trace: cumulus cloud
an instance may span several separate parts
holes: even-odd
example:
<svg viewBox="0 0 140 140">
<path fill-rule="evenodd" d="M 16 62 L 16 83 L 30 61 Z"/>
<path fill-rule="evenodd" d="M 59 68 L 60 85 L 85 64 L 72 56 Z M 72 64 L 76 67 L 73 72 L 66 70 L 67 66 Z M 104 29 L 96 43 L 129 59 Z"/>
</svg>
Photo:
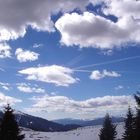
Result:
<svg viewBox="0 0 140 140">
<path fill-rule="evenodd" d="M 26 0 L 22 1 L 16 0 L 8 1 L 10 0 L 1 0 L 0 3 L 0 40 L 2 40 L 17 39 L 18 37 L 22 37 L 25 35 L 27 27 L 29 26 L 39 31 L 50 31 L 48 32 L 54 31 L 53 23 L 51 20 L 51 15 L 54 14 L 58 13 L 59 11 L 64 12 L 72 11 L 74 9 L 80 7 L 78 8 L 83 8 L 86 4 L 87 6 L 87 1 L 79 0 L 72 1 L 70 0 L 45 0 L 46 1 L 40 0 Z"/>
<path fill-rule="evenodd" d="M 102 7 L 102 12 L 108 16 L 109 15 L 113 15 L 117 17 L 119 19 L 115 22 L 100 15 L 88 12 L 84 12 L 83 14 L 73 13 L 69 14 L 69 13 L 65 14 L 60 18 L 59 18 L 55 24 L 56 28 L 58 29 L 61 34 L 61 43 L 67 46 L 71 46 L 76 45 L 80 47 L 81 48 L 86 47 L 90 47 L 104 49 L 111 49 L 115 47 L 125 47 L 127 43 L 140 43 L 140 36 L 139 38 L 140 30 L 140 20 L 138 20 L 140 16 L 139 17 L 140 7 L 140 2 L 131 0 L 130 1 L 126 0 L 122 0 L 122 1 L 118 0 L 110 1 L 112 0 L 108 0 L 104 1 L 101 1 L 106 4 L 106 8 Z"/>
<path fill-rule="evenodd" d="M 1 107 L 7 104 L 14 105 L 17 103 L 21 103 L 22 101 L 23 100 L 19 99 L 13 97 L 7 96 L 2 93 L 0 93 L 0 105 Z"/>
<path fill-rule="evenodd" d="M 127 46 L 126 43 L 140 43 L 140 36 L 139 38 L 140 30 L 140 18 L 139 14 L 140 10 L 140 2 L 135 0 L 104 0 L 106 1 L 101 0 L 97 1 L 98 0 L 73 0 L 75 1 L 69 0 L 51 0 L 53 1 L 47 0 L 43 1 L 33 0 L 28 1 L 26 0 L 24 2 L 16 0 L 8 1 L 10 0 L 0 0 L 0 41 L 4 41 L 12 39 L 16 39 L 25 35 L 27 27 L 29 26 L 34 29 L 38 31 L 45 31 L 50 32 L 55 31 L 54 24 L 52 20 L 51 21 L 51 16 L 60 12 L 65 13 L 61 18 L 59 18 L 55 24 L 55 26 L 60 32 L 62 37 L 61 39 L 61 43 L 67 46 L 71 46 L 76 45 L 81 48 L 86 47 L 90 47 L 104 49 L 111 49 L 115 47 Z M 101 12 L 107 16 L 102 16 L 97 13 L 84 12 L 83 14 L 73 13 L 69 13 L 78 7 L 82 11 L 86 11 L 85 8 L 91 2 L 94 6 L 98 4 L 104 3 L 102 8 Z M 115 16 L 118 19 L 115 22 L 110 19 L 105 18 L 111 15 Z"/>
<path fill-rule="evenodd" d="M 30 61 L 34 61 L 38 59 L 39 54 L 32 51 L 26 50 L 21 49 L 23 48 L 20 48 L 16 49 L 15 55 L 17 56 L 17 59 L 20 63 Z"/>
<path fill-rule="evenodd" d="M 98 80 L 102 79 L 106 77 L 118 77 L 122 76 L 118 73 L 114 71 L 110 71 L 104 70 L 102 72 L 98 70 L 95 70 L 94 72 L 93 70 L 90 76 L 90 79 L 94 80 Z"/>
<path fill-rule="evenodd" d="M 73 84 L 77 82 L 78 80 L 78 78 L 76 78 L 72 77 L 73 71 L 72 69 L 66 67 L 55 65 L 50 65 L 52 66 L 37 67 L 33 67 L 29 68 L 19 71 L 20 75 L 21 74 L 27 75 L 27 79 L 30 80 L 42 81 L 43 82 L 56 84 L 54 85 L 58 86 L 70 86 L 68 85 Z"/>
<path fill-rule="evenodd" d="M 0 58 L 10 58 L 12 54 L 11 53 L 11 48 L 8 44 L 4 43 L 0 43 Z"/>
<path fill-rule="evenodd" d="M 111 112 L 112 114 L 116 114 L 116 111 L 118 114 L 123 112 L 120 111 L 126 111 L 128 107 L 128 105 L 132 105 L 133 108 L 135 104 L 134 102 L 135 102 L 132 96 L 124 96 L 126 95 L 120 96 L 108 96 L 93 98 L 87 100 L 81 101 L 77 101 L 72 99 L 65 96 L 45 96 L 47 95 L 40 97 L 34 97 L 30 99 L 34 102 L 35 102 L 32 107 L 33 109 L 32 111 L 38 110 L 36 111 L 42 111 L 46 110 L 48 112 L 63 112 L 67 113 L 86 114 L 94 114 L 94 117 L 104 116 L 106 112 Z M 31 111 L 29 107 L 27 110 L 27 111 Z M 117 105 L 117 110 L 116 108 Z"/>
<path fill-rule="evenodd" d="M 138 0 L 116 0 L 112 1 L 110 0 L 106 0 L 105 4 L 109 6 L 104 9 L 103 10 L 105 14 L 112 14 L 116 16 L 117 17 L 124 17 L 131 16 L 135 18 L 136 19 L 140 19 L 140 14 L 139 16 L 140 8 L 140 1 Z"/>
<path fill-rule="evenodd" d="M 45 89 L 41 88 L 37 87 L 39 86 L 35 87 L 30 87 L 30 85 L 25 83 L 18 83 L 17 85 L 17 89 L 22 92 L 29 93 L 45 93 Z"/>
</svg>

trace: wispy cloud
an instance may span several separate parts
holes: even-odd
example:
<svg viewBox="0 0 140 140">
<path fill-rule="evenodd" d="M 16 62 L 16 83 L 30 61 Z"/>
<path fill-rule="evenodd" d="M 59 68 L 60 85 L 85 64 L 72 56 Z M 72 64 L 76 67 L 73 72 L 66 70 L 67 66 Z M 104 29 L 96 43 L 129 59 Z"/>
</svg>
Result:
<svg viewBox="0 0 140 140">
<path fill-rule="evenodd" d="M 8 83 L 6 83 L 0 82 L 1 89 L 2 88 L 5 90 L 9 91 L 11 89 L 11 85 Z"/>
<path fill-rule="evenodd" d="M 43 46 L 43 44 L 41 44 L 35 43 L 33 46 L 33 48 L 39 48 Z"/>
<path fill-rule="evenodd" d="M 19 84 L 15 84 L 17 85 L 17 89 L 22 92 L 29 93 L 45 93 L 45 89 L 41 88 L 37 86 L 36 87 L 32 87 L 30 84 L 22 83 L 17 83 Z"/>
<path fill-rule="evenodd" d="M 104 65 L 117 63 L 131 60 L 135 59 L 139 59 L 140 57 L 140 55 L 136 56 L 133 56 L 119 59 L 109 61 L 98 63 L 92 64 L 81 66 L 74 68 L 75 70 L 79 70 L 80 69 L 93 67 L 97 66 L 101 66 Z"/>
<path fill-rule="evenodd" d="M 84 55 L 80 54 L 82 55 L 79 55 L 74 58 L 69 62 L 66 64 L 66 65 L 70 67 L 71 66 L 73 66 L 78 63 L 82 60 L 84 59 Z"/>
<path fill-rule="evenodd" d="M 124 88 L 124 86 L 120 85 L 119 85 L 115 87 L 115 90 L 120 90 Z"/>
</svg>

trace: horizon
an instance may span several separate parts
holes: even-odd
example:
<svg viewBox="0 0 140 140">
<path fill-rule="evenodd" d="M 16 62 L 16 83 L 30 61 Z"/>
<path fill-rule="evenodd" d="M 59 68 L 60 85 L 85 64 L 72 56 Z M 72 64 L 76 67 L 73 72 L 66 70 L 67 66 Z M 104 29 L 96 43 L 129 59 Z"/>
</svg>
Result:
<svg viewBox="0 0 140 140">
<path fill-rule="evenodd" d="M 129 105 L 133 110 L 135 107 L 135 102 L 133 96 L 137 91 L 140 91 L 140 64 L 139 66 L 140 58 L 140 18 L 139 14 L 140 10 L 140 1 L 126 0 L 118 1 L 104 0 L 74 0 L 76 1 L 68 0 L 41 1 L 35 0 L 25 1 L 11 0 L 13 1 L 4 0 L 0 0 L 0 85 L 0 108 L 9 103 L 15 110 L 19 110 L 25 113 L 51 120 L 63 118 L 91 119 L 104 117 L 106 113 L 116 116 L 125 116 Z"/>
<path fill-rule="evenodd" d="M 51 120 L 51 119 L 47 121 L 51 121 L 53 122 L 63 120 L 72 120 L 76 121 L 76 120 L 80 121 L 78 120 L 83 121 L 92 121 L 100 119 L 104 119 L 105 117 L 104 115 L 103 117 L 100 117 L 87 119 L 78 118 L 80 119 L 76 118 L 61 118 L 53 119 Z M 15 110 L 14 108 L 11 108 L 15 111 L 13 113 L 16 115 L 21 115 L 19 114 L 24 115 L 29 115 L 30 116 L 39 118 L 47 120 L 46 118 L 39 116 L 26 113 L 19 110 Z M 113 116 L 110 115 L 111 118 L 119 119 L 122 118 L 126 118 L 126 116 L 115 116 L 111 115 Z M 4 113 L 4 110 L 0 110 L 0 112 Z"/>
</svg>

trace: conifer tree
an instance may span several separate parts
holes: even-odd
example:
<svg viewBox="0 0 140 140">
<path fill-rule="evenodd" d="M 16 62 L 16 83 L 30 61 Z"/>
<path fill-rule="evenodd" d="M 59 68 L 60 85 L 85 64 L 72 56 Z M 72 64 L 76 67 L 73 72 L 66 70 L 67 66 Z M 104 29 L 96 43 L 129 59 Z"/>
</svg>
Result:
<svg viewBox="0 0 140 140">
<path fill-rule="evenodd" d="M 123 140 L 134 140 L 134 121 L 133 114 L 130 107 L 129 106 L 127 116 L 125 120 L 125 124 L 124 128 L 125 130 L 123 136 Z"/>
<path fill-rule="evenodd" d="M 9 104 L 5 107 L 4 112 L 4 114 L 1 125 L 0 134 L 0 140 L 22 140 L 24 137 L 25 136 L 20 134 L 20 130 L 18 125 L 15 119 L 15 117 L 13 113 L 13 109 L 11 108 Z"/>
<path fill-rule="evenodd" d="M 134 122 L 134 133 L 135 137 L 134 140 L 140 140 L 140 94 L 138 91 L 138 93 L 134 95 L 134 97 L 136 101 L 137 105 L 136 110 L 136 116 Z"/>
<path fill-rule="evenodd" d="M 109 115 L 110 114 L 106 114 L 105 119 L 103 124 L 103 128 L 101 128 L 99 136 L 100 140 L 115 140 L 117 134 L 116 129 L 116 125 L 113 124 L 111 119 Z"/>
</svg>

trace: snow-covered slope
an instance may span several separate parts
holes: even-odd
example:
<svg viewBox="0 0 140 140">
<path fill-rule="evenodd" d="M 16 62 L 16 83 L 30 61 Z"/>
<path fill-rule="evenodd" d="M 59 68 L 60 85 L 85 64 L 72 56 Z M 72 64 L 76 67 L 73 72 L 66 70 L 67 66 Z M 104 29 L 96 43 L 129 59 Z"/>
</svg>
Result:
<svg viewBox="0 0 140 140">
<path fill-rule="evenodd" d="M 99 126 L 95 126 L 85 127 L 79 128 L 75 130 L 66 132 L 40 132 L 34 131 L 27 129 L 22 132 L 24 133 L 26 138 L 24 139 L 27 140 L 99 140 L 99 139 L 98 135 L 102 126 L 98 125 Z M 117 126 L 117 131 L 118 133 L 117 138 L 120 139 L 123 132 L 123 123 L 119 123 Z"/>
</svg>

